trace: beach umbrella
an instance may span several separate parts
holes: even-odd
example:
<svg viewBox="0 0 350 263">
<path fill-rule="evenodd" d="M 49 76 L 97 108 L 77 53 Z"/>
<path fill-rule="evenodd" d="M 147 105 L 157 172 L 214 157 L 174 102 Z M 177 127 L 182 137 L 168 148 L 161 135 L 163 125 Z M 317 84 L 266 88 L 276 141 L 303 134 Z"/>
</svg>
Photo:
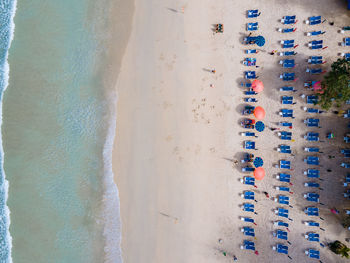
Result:
<svg viewBox="0 0 350 263">
<path fill-rule="evenodd" d="M 262 107 L 258 106 L 254 109 L 254 116 L 259 120 L 263 120 L 265 116 L 265 111 Z"/>
<path fill-rule="evenodd" d="M 260 167 L 258 168 L 256 168 L 253 173 L 256 180 L 261 180 L 263 179 L 265 175 L 265 171 L 264 168 Z"/>
<path fill-rule="evenodd" d="M 257 36 L 255 40 L 255 43 L 260 47 L 264 46 L 265 42 L 265 38 L 262 36 Z"/>
<path fill-rule="evenodd" d="M 265 128 L 265 126 L 263 122 L 260 121 L 256 122 L 255 127 L 255 128 L 258 132 L 262 132 Z"/>
<path fill-rule="evenodd" d="M 252 87 L 253 91 L 257 92 L 258 93 L 263 91 L 264 87 L 263 82 L 261 80 L 255 79 L 252 83 Z"/>
<path fill-rule="evenodd" d="M 263 165 L 263 159 L 261 157 L 257 157 L 255 158 L 253 163 L 256 168 L 264 166 Z"/>
</svg>

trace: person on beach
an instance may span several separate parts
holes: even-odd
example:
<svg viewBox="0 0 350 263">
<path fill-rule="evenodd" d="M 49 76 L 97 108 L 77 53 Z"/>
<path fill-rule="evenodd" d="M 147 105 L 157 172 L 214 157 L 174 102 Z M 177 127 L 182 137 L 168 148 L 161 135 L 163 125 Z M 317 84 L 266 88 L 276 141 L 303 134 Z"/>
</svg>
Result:
<svg viewBox="0 0 350 263">
<path fill-rule="evenodd" d="M 235 262 L 238 260 L 236 256 L 234 254 L 233 259 Z"/>
<path fill-rule="evenodd" d="M 215 71 L 217 70 L 213 69 L 210 71 L 214 74 L 217 72 Z"/>
<path fill-rule="evenodd" d="M 267 198 L 269 198 L 269 194 L 265 191 L 263 192 Z"/>
<path fill-rule="evenodd" d="M 278 51 L 274 50 L 273 50 L 268 54 L 273 55 Z"/>
</svg>

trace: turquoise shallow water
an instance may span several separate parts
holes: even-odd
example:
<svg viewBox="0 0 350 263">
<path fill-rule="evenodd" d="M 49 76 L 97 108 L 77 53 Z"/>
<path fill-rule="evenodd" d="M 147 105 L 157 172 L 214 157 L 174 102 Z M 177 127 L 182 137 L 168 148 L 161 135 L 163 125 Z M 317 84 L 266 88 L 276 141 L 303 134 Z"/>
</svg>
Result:
<svg viewBox="0 0 350 263">
<path fill-rule="evenodd" d="M 107 229 L 105 224 L 106 190 L 106 174 L 109 170 L 104 159 L 108 142 L 108 130 L 112 116 L 110 104 L 106 97 L 103 80 L 104 40 L 108 32 L 95 31 L 105 22 L 104 7 L 108 7 L 108 0 L 99 1 L 85 0 L 42 0 L 24 1 L 18 0 L 15 18 L 15 32 L 9 53 L 10 76 L 9 84 L 4 96 L 2 135 L 5 156 L 4 167 L 9 184 L 8 206 L 11 213 L 10 233 L 12 237 L 12 258 L 15 263 L 82 262 L 105 262 L 106 234 L 111 233 L 118 235 L 118 222 L 114 225 L 114 229 Z M 110 262 L 120 262 L 118 236 L 115 236 L 115 250 L 109 257 Z M 112 211 L 107 212 L 118 214 L 118 206 L 116 198 Z M 109 191 L 115 193 L 116 188 Z"/>
</svg>

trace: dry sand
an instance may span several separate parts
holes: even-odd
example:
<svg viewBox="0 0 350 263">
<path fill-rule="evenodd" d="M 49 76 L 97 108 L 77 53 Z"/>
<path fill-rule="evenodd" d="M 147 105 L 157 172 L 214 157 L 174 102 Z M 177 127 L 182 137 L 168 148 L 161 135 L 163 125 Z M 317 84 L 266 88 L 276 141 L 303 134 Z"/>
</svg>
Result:
<svg viewBox="0 0 350 263">
<path fill-rule="evenodd" d="M 122 249 L 125 263 L 231 262 L 234 254 L 240 262 L 311 262 L 303 252 L 308 248 L 320 249 L 322 262 L 346 262 L 326 249 L 306 240 L 303 236 L 309 229 L 301 223 L 309 218 L 301 211 L 308 204 L 302 196 L 308 189 L 302 187 L 307 178 L 301 173 L 308 167 L 302 161 L 305 154 L 302 150 L 307 144 L 302 135 L 308 131 L 302 121 L 307 116 L 301 109 L 304 104 L 298 95 L 305 92 L 302 87 L 304 80 L 312 79 L 305 74 L 307 56 L 321 54 L 330 62 L 322 67 L 327 68 L 337 57 L 337 53 L 348 49 L 337 46 L 344 36 L 337 32 L 341 26 L 350 25 L 348 14 L 342 1 L 320 0 L 283 0 L 219 1 L 200 0 L 182 1 L 158 0 L 136 0 L 132 32 L 123 61 L 117 85 L 118 98 L 116 138 L 113 161 L 116 182 L 120 192 L 122 224 Z M 232 161 L 241 158 L 243 151 L 242 145 L 244 138 L 238 135 L 243 131 L 239 124 L 243 102 L 243 89 L 239 86 L 246 68 L 241 63 L 245 55 L 241 40 L 245 34 L 246 10 L 257 8 L 263 13 L 259 18 L 259 33 L 266 37 L 267 43 L 256 57 L 260 66 L 256 71 L 265 84 L 265 91 L 258 96 L 259 104 L 267 110 L 266 124 L 272 128 L 281 118 L 275 113 L 282 107 L 278 90 L 283 84 L 277 77 L 284 71 L 279 64 L 280 57 L 267 54 L 271 50 L 282 50 L 277 41 L 284 39 L 295 39 L 298 45 L 296 59 L 298 64 L 295 71 L 299 79 L 294 85 L 299 91 L 295 96 L 298 103 L 292 107 L 295 112 L 292 147 L 296 157 L 286 156 L 294 168 L 291 201 L 292 205 L 289 240 L 292 244 L 289 248 L 290 259 L 271 250 L 271 246 L 279 242 L 271 233 L 274 229 L 271 222 L 278 219 L 271 210 L 279 205 L 265 198 L 261 191 L 268 191 L 271 197 L 278 195 L 273 186 L 281 185 L 274 177 L 279 170 L 271 167 L 284 155 L 276 153 L 275 147 L 282 143 L 273 131 L 267 130 L 255 140 L 259 150 L 253 153 L 264 158 L 267 175 L 263 181 L 257 183 L 256 195 L 259 202 L 255 204 L 258 215 L 250 215 L 239 208 L 243 201 L 239 194 L 250 188 L 240 183 L 239 179 L 243 177 L 240 164 L 235 166 Z M 338 167 L 342 160 L 339 152 L 346 123 L 342 118 L 326 114 L 321 116 L 321 129 L 317 129 L 323 141 L 326 132 L 337 127 L 336 138 L 332 142 L 318 143 L 325 153 L 321 158 L 322 163 L 321 172 L 323 190 L 321 194 L 321 215 L 326 221 L 318 220 L 327 231 L 316 230 L 321 236 L 322 243 L 336 239 L 344 240 L 348 233 L 340 226 L 337 218 L 329 212 L 329 208 L 335 206 L 341 210 L 344 206 L 342 180 L 346 172 Z M 238 248 L 245 238 L 239 228 L 245 225 L 238 218 L 245 215 L 254 217 L 257 221 L 255 242 L 259 257 L 250 251 L 243 251 Z M 305 32 L 318 29 L 327 30 L 326 34 L 321 37 L 329 48 L 321 52 L 309 50 L 305 45 L 311 38 L 305 36 Z M 282 16 L 295 14 L 298 18 L 297 32 L 289 35 L 279 33 L 275 30 L 282 25 L 278 21 Z M 336 24 L 332 27 L 326 23 L 312 28 L 302 23 L 309 15 L 321 15 Z M 211 30 L 214 23 L 224 23 L 225 34 L 213 34 Z M 338 156 L 335 160 L 327 160 L 327 153 Z M 328 167 L 333 167 L 334 174 L 325 172 Z M 216 68 L 215 75 L 207 71 Z"/>
</svg>

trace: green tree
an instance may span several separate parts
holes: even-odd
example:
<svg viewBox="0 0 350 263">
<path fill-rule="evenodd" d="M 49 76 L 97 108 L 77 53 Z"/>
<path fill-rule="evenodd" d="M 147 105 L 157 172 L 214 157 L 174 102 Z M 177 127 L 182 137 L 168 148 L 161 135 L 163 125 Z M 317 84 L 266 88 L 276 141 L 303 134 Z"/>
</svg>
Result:
<svg viewBox="0 0 350 263">
<path fill-rule="evenodd" d="M 331 65 L 331 70 L 324 78 L 322 82 L 322 87 L 323 93 L 318 95 L 321 97 L 319 103 L 322 108 L 328 110 L 333 106 L 334 102 L 338 108 L 346 101 L 350 99 L 350 61 L 343 59 L 339 59 Z"/>
<path fill-rule="evenodd" d="M 330 250 L 337 254 L 341 255 L 343 257 L 349 258 L 349 254 L 350 248 L 349 248 L 344 244 L 337 240 L 329 244 L 329 246 Z"/>
</svg>

